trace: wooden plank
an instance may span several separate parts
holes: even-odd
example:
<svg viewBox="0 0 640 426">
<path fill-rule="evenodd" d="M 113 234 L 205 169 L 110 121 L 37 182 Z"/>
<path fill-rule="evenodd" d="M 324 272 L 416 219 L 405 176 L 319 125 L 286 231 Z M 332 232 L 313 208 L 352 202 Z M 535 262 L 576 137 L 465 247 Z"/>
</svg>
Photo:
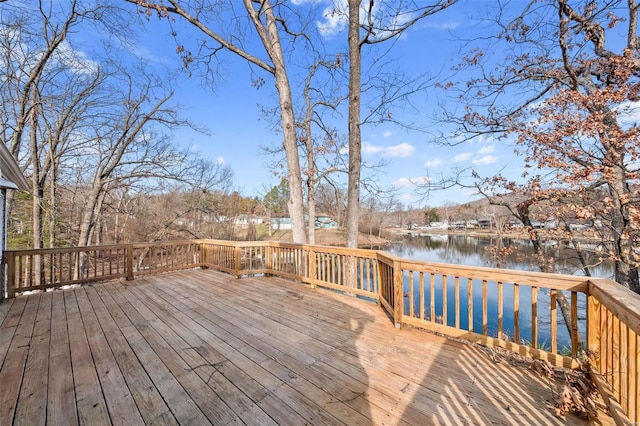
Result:
<svg viewBox="0 0 640 426">
<path fill-rule="evenodd" d="M 144 421 L 129 389 L 101 327 L 95 312 L 84 289 L 78 289 L 75 293 L 88 341 L 94 360 L 96 370 L 103 392 L 111 423 L 115 425 L 144 425 Z"/>
<path fill-rule="evenodd" d="M 192 306 L 192 310 L 199 315 L 198 322 L 206 326 L 207 330 L 214 331 L 224 342 L 229 343 L 255 362 L 267 369 L 270 374 L 274 375 L 283 383 L 290 383 L 294 380 L 300 380 L 300 386 L 293 385 L 281 386 L 277 388 L 277 396 L 283 400 L 296 414 L 312 424 L 320 423 L 336 423 L 338 420 L 316 405 L 315 401 L 326 399 L 322 392 L 302 379 L 301 375 L 291 371 L 289 361 L 293 360 L 286 352 L 281 352 L 276 356 L 264 356 L 272 351 L 266 346 L 266 342 L 259 339 L 253 334 L 245 334 L 248 330 L 238 328 L 236 324 L 227 322 L 226 312 L 220 317 L 216 313 L 220 309 L 212 309 L 209 305 L 210 303 L 192 298 L 182 300 Z M 227 357 L 237 362 L 236 357 Z M 297 391 L 302 386 L 304 393 Z M 177 294 L 175 299 L 181 298 Z"/>
<path fill-rule="evenodd" d="M 10 424 L 13 422 L 19 394 L 22 383 L 24 370 L 30 343 L 33 333 L 38 305 L 39 305 L 39 295 L 32 295 L 27 301 L 22 315 L 9 345 L 9 348 L 0 372 L 0 424 Z"/>
<path fill-rule="evenodd" d="M 246 304 L 247 307 L 253 305 L 253 301 L 247 301 Z M 216 310 L 216 312 L 221 312 L 225 311 L 225 310 L 218 307 Z M 362 360 L 362 354 L 357 354 L 357 352 L 355 356 Z M 387 347 L 390 346 L 387 341 L 387 344 L 385 345 L 383 344 L 379 346 L 383 347 Z M 238 318 L 234 320 L 234 324 L 241 320 L 241 318 Z M 331 340 L 332 336 L 330 332 L 326 333 L 330 335 L 327 337 Z M 213 298 L 209 297 L 206 297 L 206 300 L 210 300 Z M 283 315 L 282 318 L 286 318 L 289 316 L 287 315 Z M 402 369 L 402 365 L 406 365 L 403 363 L 402 364 L 398 364 Z M 416 363 L 415 365 L 418 365 L 419 363 L 416 358 Z M 241 286 L 239 284 L 238 286 L 234 286 L 234 288 L 237 288 Z M 414 365 L 411 361 L 406 361 L 413 365 Z M 233 309 L 230 305 L 229 309 L 231 310 Z M 335 365 L 333 361 L 332 360 L 332 365 Z M 317 352 L 314 349 L 313 353 Z M 238 299 L 240 300 L 244 300 L 244 298 L 242 299 Z M 297 320 L 291 320 L 294 322 Z M 331 352 L 335 354 L 337 352 Z M 181 287 L 183 287 L 182 285 L 181 283 Z M 218 321 L 215 322 L 218 323 Z M 256 340 L 255 337 L 254 340 Z M 423 360 L 425 359 L 423 358 L 422 358 Z"/>
<path fill-rule="evenodd" d="M 9 311 L 13 304 L 16 299 L 14 298 L 10 298 L 8 299 L 4 299 L 0 300 L 0 327 L 2 327 L 5 319 L 8 314 Z"/>
<path fill-rule="evenodd" d="M 159 392 L 135 353 L 130 346 L 94 287 L 85 287 L 85 293 L 89 299 L 94 313 L 103 331 L 128 388 L 142 417 L 147 424 L 159 424 L 176 425 L 177 421 L 166 404 Z"/>
<path fill-rule="evenodd" d="M 19 297 L 18 298 L 6 299 L 1 303 L 9 308 L 1 325 L 2 328 L 16 327 L 19 323 L 25 307 L 28 297 Z"/>
<path fill-rule="evenodd" d="M 333 330 L 329 331 L 331 330 L 325 328 L 325 334 L 327 334 L 327 339 L 332 339 L 336 337 L 333 334 Z M 248 300 L 244 303 L 247 308 L 254 305 L 254 301 Z M 415 364 L 410 360 L 408 359 L 405 361 L 411 365 L 419 365 L 419 360 L 418 362 L 417 358 Z M 297 318 L 291 320 L 291 327 L 297 322 L 302 322 Z M 358 354 L 357 351 L 354 356 L 360 358 L 358 359 L 363 360 L 363 356 L 362 353 Z M 286 320 L 289 316 L 288 314 L 284 314 L 281 316 L 281 320 Z M 305 324 L 301 324 L 302 330 L 307 326 Z M 384 347 L 389 346 L 388 342 L 387 345 L 381 344 L 380 347 Z M 332 359 L 332 365 L 337 365 Z M 217 311 L 225 311 L 218 308 Z M 238 288 L 242 286 L 236 286 L 233 288 Z M 396 365 L 388 360 L 387 360 L 391 364 Z M 314 330 L 309 330 L 310 334 Z M 332 354 L 337 354 L 337 352 L 332 352 Z M 267 291 L 271 294 L 271 290 Z M 211 299 L 211 297 L 207 297 L 207 299 Z M 237 300 L 245 300 L 244 298 Z M 400 368 L 402 371 L 402 367 L 400 364 Z M 374 370 L 378 372 L 378 369 Z M 316 304 L 315 300 L 313 303 Z M 325 310 L 324 306 L 322 309 Z M 374 385 L 371 384 L 370 387 Z"/>
<path fill-rule="evenodd" d="M 243 393 L 239 392 L 236 386 L 218 372 L 219 363 L 227 360 L 217 360 L 213 364 L 200 354 L 198 350 L 183 339 L 184 330 L 180 328 L 180 334 L 171 327 L 175 321 L 172 320 L 176 313 L 165 304 L 159 305 L 150 301 L 148 296 L 133 289 L 121 294 L 126 295 L 134 294 L 139 300 L 135 305 L 141 316 L 146 317 L 141 311 L 142 307 L 150 317 L 146 320 L 154 329 L 181 357 L 191 371 L 195 372 L 205 384 L 209 386 L 215 393 L 215 397 L 219 399 L 215 405 L 218 409 L 227 406 L 234 412 L 228 412 L 231 417 L 237 416 L 244 422 L 250 424 L 275 424 L 271 418 Z M 154 310 L 161 312 L 170 312 L 169 316 L 164 317 L 170 320 L 165 324 L 162 319 L 154 314 Z M 222 413 L 209 420 L 215 423 L 224 419 Z"/>
<path fill-rule="evenodd" d="M 114 319 L 128 343 L 135 353 L 137 357 L 144 366 L 146 371 L 178 422 L 182 424 L 205 424 L 209 421 L 164 363 L 162 359 L 155 353 L 153 349 L 131 322 L 121 309 L 119 302 L 114 299 L 107 285 L 95 286 L 102 300 Z"/>
<path fill-rule="evenodd" d="M 209 422 L 216 424 L 226 424 L 234 421 L 234 413 L 217 395 L 180 356 L 167 340 L 169 336 L 160 335 L 153 327 L 149 327 L 148 321 L 136 310 L 131 301 L 130 295 L 125 296 L 117 290 L 117 284 L 105 284 L 113 298 L 149 346 L 188 395 L 187 399 L 196 405 Z"/>
<path fill-rule="evenodd" d="M 2 303 L 6 303 L 9 308 L 0 328 L 0 366 L 2 366 L 14 335 L 25 307 L 28 298 L 24 297 L 18 297 L 20 298 L 6 299 Z"/>
<path fill-rule="evenodd" d="M 42 425 L 46 423 L 47 403 L 47 384 L 49 376 L 49 360 L 52 293 L 43 293 L 40 298 L 32 339 L 29 346 L 29 350 L 15 416 L 15 423 L 29 425 Z"/>
<path fill-rule="evenodd" d="M 69 340 L 68 328 L 63 291 L 54 291 L 52 295 L 52 307 L 49 370 L 47 416 L 47 423 L 55 425 L 78 425 L 78 416 L 74 388 Z"/>
<path fill-rule="evenodd" d="M 74 291 L 64 291 L 67 319 L 73 376 L 77 407 L 80 424 L 105 424 L 109 422 L 108 412 L 89 345 L 83 325 Z"/>
</svg>

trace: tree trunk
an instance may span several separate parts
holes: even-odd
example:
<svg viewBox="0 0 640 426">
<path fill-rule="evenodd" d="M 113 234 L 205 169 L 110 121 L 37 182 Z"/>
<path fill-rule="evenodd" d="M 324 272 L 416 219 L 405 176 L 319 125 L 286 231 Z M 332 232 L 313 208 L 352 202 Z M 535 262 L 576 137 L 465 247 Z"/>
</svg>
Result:
<svg viewBox="0 0 640 426">
<path fill-rule="evenodd" d="M 360 0 L 349 0 L 349 26 L 348 33 L 349 55 L 349 96 L 348 119 L 349 143 L 349 166 L 347 198 L 347 216 L 346 220 L 347 234 L 346 247 L 358 248 L 358 236 L 360 205 L 359 199 L 360 195 L 361 153 L 360 114 L 361 103 L 360 99 L 361 89 L 361 47 L 359 37 L 359 12 Z"/>
<path fill-rule="evenodd" d="M 307 223 L 308 231 L 308 244 L 315 244 L 315 219 L 316 213 L 315 198 L 315 184 L 311 178 L 308 185 L 308 199 L 307 203 L 308 215 L 308 225 Z"/>
<path fill-rule="evenodd" d="M 287 173 L 290 190 L 290 198 L 288 204 L 288 209 L 292 225 L 293 243 L 306 243 L 302 182 L 297 141 L 296 126 L 290 85 L 286 69 L 275 16 L 271 5 L 266 6 L 264 12 L 266 19 L 266 29 L 271 45 L 264 44 L 274 66 L 273 72 L 275 79 L 275 86 L 278 91 L 283 135 L 283 146 L 285 151 L 287 164 Z M 246 5 L 248 11 L 252 5 Z"/>
</svg>

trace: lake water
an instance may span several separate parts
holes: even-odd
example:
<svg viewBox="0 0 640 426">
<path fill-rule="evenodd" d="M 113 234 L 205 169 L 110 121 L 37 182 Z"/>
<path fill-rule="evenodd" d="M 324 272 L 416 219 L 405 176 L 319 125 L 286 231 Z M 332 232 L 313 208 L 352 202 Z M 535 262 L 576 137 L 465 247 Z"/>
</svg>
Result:
<svg viewBox="0 0 640 426">
<path fill-rule="evenodd" d="M 472 266 L 498 267 L 508 269 L 539 271 L 531 242 L 527 240 L 481 236 L 433 234 L 435 235 L 407 236 L 400 242 L 392 245 L 385 250 L 397 256 L 407 259 Z M 545 259 L 550 259 L 559 273 L 585 275 L 580 268 L 574 251 L 557 244 L 549 244 L 545 249 Z M 550 300 L 549 293 L 541 289 L 538 296 L 538 346 L 547 348 L 550 341 Z M 531 342 L 531 289 L 523 285 L 520 289 L 519 305 L 520 339 L 527 342 Z M 498 318 L 497 283 L 488 282 L 488 335 L 498 337 Z M 503 324 L 503 332 L 513 337 L 513 284 L 503 284 L 504 311 Z M 482 282 L 474 279 L 472 286 L 474 321 L 473 328 L 475 332 L 482 332 Z M 417 290 L 418 278 L 414 277 L 413 294 L 410 293 L 409 276 L 405 273 L 405 312 L 408 311 L 410 298 L 414 298 L 414 304 L 419 315 L 419 295 Z M 570 337 L 565 323 L 558 308 L 558 350 L 570 347 Z M 454 311 L 455 297 L 453 283 L 447 283 L 447 324 L 451 326 L 455 325 Z M 434 302 L 436 306 L 436 318 L 442 314 L 442 277 L 436 277 Z M 579 294 L 578 305 L 581 319 L 578 326 L 580 334 L 585 338 L 586 325 L 584 320 L 586 303 L 586 296 Z M 593 276 L 610 278 L 613 273 L 611 265 L 604 263 L 591 271 Z M 460 305 L 460 328 L 467 329 L 468 321 L 466 301 Z M 460 279 L 460 291 L 466 300 L 467 290 L 467 279 Z M 429 311 L 429 292 L 425 291 L 425 311 Z M 496 255 L 492 247 L 501 247 L 500 255 Z M 589 262 L 596 263 L 595 255 Z M 565 293 L 566 298 L 570 297 L 569 293 Z"/>
</svg>

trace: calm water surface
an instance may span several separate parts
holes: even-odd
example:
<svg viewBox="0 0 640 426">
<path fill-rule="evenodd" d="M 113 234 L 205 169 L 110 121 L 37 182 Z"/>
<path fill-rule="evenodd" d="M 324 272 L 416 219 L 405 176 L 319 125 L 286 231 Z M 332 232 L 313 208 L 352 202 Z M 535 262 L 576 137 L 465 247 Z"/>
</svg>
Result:
<svg viewBox="0 0 640 426">
<path fill-rule="evenodd" d="M 406 259 L 474 266 L 497 267 L 508 269 L 539 271 L 531 243 L 527 240 L 481 236 L 455 235 L 434 235 L 405 237 L 403 241 L 389 247 L 385 250 Z M 585 275 L 580 268 L 574 251 L 552 244 L 545 248 L 545 259 L 555 259 L 555 266 L 558 272 L 568 274 Z M 546 290 L 540 289 L 538 296 L 538 347 L 548 348 L 550 340 L 550 297 Z M 531 342 L 531 324 L 532 312 L 530 287 L 520 286 L 519 306 L 520 340 Z M 498 319 L 497 282 L 488 282 L 488 334 L 498 338 Z M 514 310 L 513 295 L 513 284 L 504 283 L 503 288 L 504 311 L 503 326 L 503 333 L 513 337 Z M 482 280 L 472 280 L 473 306 L 473 329 L 477 332 L 482 332 Z M 418 287 L 418 277 L 414 276 L 414 293 L 410 293 L 409 275 L 405 273 L 405 312 L 409 311 L 409 299 L 413 296 L 416 312 L 420 313 L 420 307 Z M 460 293 L 465 303 L 460 302 L 460 327 L 466 330 L 468 326 L 468 316 L 466 299 L 467 291 L 467 278 L 460 277 Z M 558 308 L 558 351 L 570 347 L 570 339 L 565 322 Z M 447 324 L 454 327 L 455 298 L 453 282 L 447 284 Z M 442 301 L 443 285 L 441 277 L 436 277 L 434 301 L 437 320 L 442 320 Z M 602 264 L 590 272 L 594 276 L 611 278 L 613 272 L 610 264 Z M 498 256 L 492 255 L 491 247 L 506 247 L 511 254 Z M 582 319 L 586 304 L 586 297 L 579 294 L 578 307 Z M 429 316 L 430 306 L 429 291 L 425 291 L 425 317 Z M 585 332 L 585 320 L 581 319 L 579 323 L 579 330 L 584 340 Z M 597 259 L 587 259 L 595 264 Z M 565 293 L 568 299 L 571 294 Z"/>
</svg>

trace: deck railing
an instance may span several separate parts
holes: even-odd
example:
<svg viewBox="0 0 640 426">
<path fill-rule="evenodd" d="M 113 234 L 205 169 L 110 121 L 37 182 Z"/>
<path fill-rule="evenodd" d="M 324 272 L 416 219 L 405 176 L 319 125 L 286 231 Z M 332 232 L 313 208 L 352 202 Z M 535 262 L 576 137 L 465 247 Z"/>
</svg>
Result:
<svg viewBox="0 0 640 426">
<path fill-rule="evenodd" d="M 493 347 L 501 347 L 523 355 L 544 359 L 557 366 L 576 367 L 578 358 L 592 354 L 592 375 L 601 392 L 610 403 L 610 412 L 620 422 L 640 422 L 640 372 L 638 365 L 640 354 L 640 296 L 609 280 L 521 271 L 410 261 L 379 251 L 272 242 L 235 242 L 215 240 L 187 240 L 170 242 L 30 250 L 9 250 L 4 253 L 6 297 L 14 297 L 17 293 L 118 278 L 132 279 L 136 276 L 199 267 L 213 268 L 239 277 L 258 274 L 273 275 L 300 281 L 311 285 L 377 301 L 398 327 L 407 324 Z"/>
</svg>

